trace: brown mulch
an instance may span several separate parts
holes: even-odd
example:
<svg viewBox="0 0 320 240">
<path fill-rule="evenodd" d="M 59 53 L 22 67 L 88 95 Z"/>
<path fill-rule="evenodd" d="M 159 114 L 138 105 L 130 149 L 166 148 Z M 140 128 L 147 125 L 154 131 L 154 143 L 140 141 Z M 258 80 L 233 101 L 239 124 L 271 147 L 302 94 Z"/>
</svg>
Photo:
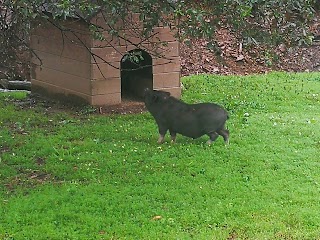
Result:
<svg viewBox="0 0 320 240">
<path fill-rule="evenodd" d="M 20 100 L 12 100 L 13 103 L 22 110 L 33 109 L 40 105 L 43 108 L 43 112 L 47 114 L 53 113 L 57 113 L 62 111 L 67 112 L 73 115 L 101 114 L 109 115 L 116 114 L 121 115 L 132 114 L 136 114 L 145 112 L 146 110 L 144 102 L 140 99 L 135 99 L 129 98 L 123 99 L 121 104 L 113 105 L 108 105 L 100 107 L 92 107 L 87 105 L 83 105 L 79 106 L 72 103 L 60 102 L 56 100 L 42 97 L 36 94 L 29 94 L 27 98 Z M 0 149 L 0 152 L 6 150 L 4 149 Z"/>
<path fill-rule="evenodd" d="M 288 49 L 283 45 L 278 46 L 276 50 L 279 60 L 272 63 L 268 62 L 268 58 L 263 58 L 259 52 L 264 49 L 255 48 L 249 51 L 247 50 L 238 51 L 241 47 L 240 43 L 226 41 L 221 43 L 222 49 L 222 53 L 218 56 L 212 51 L 207 48 L 207 41 L 203 40 L 194 40 L 192 43 L 192 47 L 182 44 L 181 47 L 181 72 L 183 76 L 194 74 L 201 74 L 206 73 L 210 74 L 231 75 L 244 75 L 274 71 L 303 72 L 320 71 L 320 42 L 315 42 L 310 46 L 297 47 Z"/>
<path fill-rule="evenodd" d="M 129 100 L 125 100 L 120 104 L 109 106 L 107 106 L 101 107 L 97 109 L 97 113 L 104 114 L 123 114 L 121 115 L 130 114 L 136 114 L 141 113 L 146 111 L 146 109 L 144 103 L 139 101 Z"/>
<path fill-rule="evenodd" d="M 313 22 L 310 29 L 314 36 L 314 43 L 310 46 L 303 46 L 289 47 L 284 44 L 280 44 L 274 49 L 274 53 L 269 49 L 256 45 L 248 49 L 240 42 L 236 38 L 228 28 L 221 28 L 216 34 L 218 50 L 211 50 L 207 48 L 208 41 L 204 40 L 192 40 L 190 45 L 185 44 L 181 44 L 180 52 L 181 56 L 181 71 L 183 76 L 206 73 L 210 74 L 233 75 L 243 75 L 259 73 L 264 73 L 272 71 L 286 71 L 293 72 L 316 71 L 320 71 L 320 15 Z M 272 62 L 268 61 L 273 57 L 274 58 Z M 268 51 L 270 54 L 268 57 Z"/>
</svg>

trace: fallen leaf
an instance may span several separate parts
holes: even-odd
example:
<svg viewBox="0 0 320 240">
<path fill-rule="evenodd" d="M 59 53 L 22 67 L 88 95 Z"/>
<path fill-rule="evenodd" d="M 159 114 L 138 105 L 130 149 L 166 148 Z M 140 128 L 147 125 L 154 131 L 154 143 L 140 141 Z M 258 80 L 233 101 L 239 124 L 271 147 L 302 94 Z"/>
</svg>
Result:
<svg viewBox="0 0 320 240">
<path fill-rule="evenodd" d="M 156 221 L 162 219 L 162 216 L 158 215 L 156 216 L 155 216 L 151 219 Z"/>
<path fill-rule="evenodd" d="M 240 61 L 244 60 L 244 54 L 243 56 L 242 54 L 238 56 L 236 60 L 236 61 Z"/>
</svg>

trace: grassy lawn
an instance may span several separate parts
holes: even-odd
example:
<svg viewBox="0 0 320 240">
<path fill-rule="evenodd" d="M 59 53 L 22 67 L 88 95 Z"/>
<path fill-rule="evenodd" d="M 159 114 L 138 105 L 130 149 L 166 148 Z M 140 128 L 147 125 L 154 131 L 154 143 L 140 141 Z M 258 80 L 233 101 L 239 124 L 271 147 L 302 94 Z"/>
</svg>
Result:
<svg viewBox="0 0 320 240">
<path fill-rule="evenodd" d="M 241 77 L 231 76 L 200 75 L 183 78 L 183 100 L 190 103 L 211 101 L 223 105 L 231 114 L 227 126 L 230 131 L 230 146 L 225 146 L 221 137 L 211 146 L 206 145 L 207 136 L 194 140 L 178 135 L 176 144 L 170 144 L 168 135 L 163 145 L 157 145 L 158 134 L 156 124 L 149 113 L 133 115 L 115 115 L 109 116 L 86 113 L 76 114 L 60 112 L 46 112 L 43 105 L 21 110 L 16 99 L 25 97 L 24 93 L 0 93 L 0 239 L 204 239 L 320 239 L 320 90 L 320 73 L 270 73 L 270 74 Z"/>
</svg>

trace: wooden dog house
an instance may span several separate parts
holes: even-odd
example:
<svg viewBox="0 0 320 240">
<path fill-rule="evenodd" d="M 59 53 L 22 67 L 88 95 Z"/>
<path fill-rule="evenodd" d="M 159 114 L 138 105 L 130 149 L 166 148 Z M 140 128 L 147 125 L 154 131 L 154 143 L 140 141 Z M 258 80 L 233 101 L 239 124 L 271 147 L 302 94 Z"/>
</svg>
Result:
<svg viewBox="0 0 320 240">
<path fill-rule="evenodd" d="M 31 47 L 36 55 L 32 57 L 33 68 L 31 76 L 32 92 L 62 100 L 82 102 L 97 106 L 120 104 L 127 96 L 141 98 L 146 87 L 170 92 L 174 97 L 180 97 L 181 92 L 180 83 L 180 69 L 179 44 L 168 27 L 154 27 L 152 36 L 145 45 L 138 37 L 132 37 L 126 40 L 116 39 L 104 32 L 105 41 L 94 40 L 87 24 L 78 19 L 71 18 L 60 22 L 64 27 L 63 31 L 47 22 L 43 22 L 32 31 L 31 38 Z M 138 67 L 128 59 L 127 54 L 136 52 L 142 57 Z M 155 44 L 166 40 L 167 45 L 162 47 L 161 57 L 153 53 Z M 102 18 L 97 15 L 91 20 L 96 24 L 105 24 Z M 122 34 L 129 30 L 124 25 Z M 141 46 L 138 50 L 136 46 Z"/>
</svg>

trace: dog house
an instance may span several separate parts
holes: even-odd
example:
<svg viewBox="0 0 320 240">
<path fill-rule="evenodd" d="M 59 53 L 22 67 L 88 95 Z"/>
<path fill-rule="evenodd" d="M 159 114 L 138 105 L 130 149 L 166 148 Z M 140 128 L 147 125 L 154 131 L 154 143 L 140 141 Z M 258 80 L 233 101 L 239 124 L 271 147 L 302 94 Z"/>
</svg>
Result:
<svg viewBox="0 0 320 240">
<path fill-rule="evenodd" d="M 179 44 L 168 27 L 157 27 L 153 29 L 152 35 L 145 43 L 138 37 L 126 33 L 132 31 L 124 26 L 121 34 L 129 36 L 127 40 L 116 39 L 104 32 L 105 40 L 100 41 L 93 38 L 88 25 L 79 19 L 70 18 L 62 21 L 63 29 L 59 29 L 46 21 L 34 28 L 31 34 L 31 48 L 35 53 L 31 60 L 33 64 L 31 78 L 32 92 L 62 100 L 81 102 L 87 103 L 94 106 L 98 106 L 119 104 L 128 98 L 141 99 L 145 88 L 169 91 L 174 97 L 180 97 L 181 92 L 180 83 L 180 69 Z M 91 19 L 95 24 L 106 24 L 100 15 L 98 15 Z M 158 54 L 154 54 L 156 44 L 165 40 L 167 44 L 161 47 Z M 140 61 L 131 61 L 129 56 L 136 56 Z"/>
</svg>

